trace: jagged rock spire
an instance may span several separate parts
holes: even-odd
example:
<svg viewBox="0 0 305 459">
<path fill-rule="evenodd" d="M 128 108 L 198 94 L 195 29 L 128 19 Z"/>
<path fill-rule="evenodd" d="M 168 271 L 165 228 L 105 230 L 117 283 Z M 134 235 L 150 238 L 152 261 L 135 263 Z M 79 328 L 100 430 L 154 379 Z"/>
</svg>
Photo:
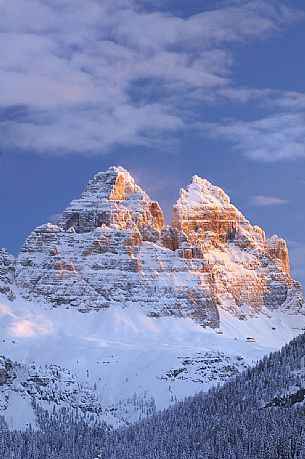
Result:
<svg viewBox="0 0 305 459">
<path fill-rule="evenodd" d="M 73 200 L 63 213 L 59 219 L 58 224 L 66 230 L 73 227 L 76 232 L 88 232 L 104 224 L 109 225 L 116 225 L 116 228 L 125 229 L 134 223 L 139 229 L 149 226 L 156 230 L 160 230 L 164 225 L 164 218 L 163 213 L 159 205 L 156 201 L 152 201 L 149 197 L 135 182 L 129 173 L 124 168 L 120 167 L 111 167 L 104 172 L 97 173 L 89 182 L 86 190 L 79 199 Z"/>
</svg>

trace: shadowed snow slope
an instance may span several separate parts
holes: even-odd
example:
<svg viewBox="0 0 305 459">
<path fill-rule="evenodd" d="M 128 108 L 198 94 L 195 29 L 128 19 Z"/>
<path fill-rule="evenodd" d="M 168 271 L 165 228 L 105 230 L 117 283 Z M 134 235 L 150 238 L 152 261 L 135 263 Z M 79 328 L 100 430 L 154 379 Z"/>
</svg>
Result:
<svg viewBox="0 0 305 459">
<path fill-rule="evenodd" d="M 11 427 L 20 427 L 33 420 L 33 410 L 30 403 L 33 398 L 44 408 L 51 410 L 53 406 L 78 406 L 85 415 L 95 413 L 100 418 L 114 425 L 129 422 L 151 413 L 156 408 L 163 408 L 177 400 L 225 381 L 273 350 L 277 349 L 305 328 L 305 321 L 286 312 L 274 311 L 241 321 L 226 311 L 220 312 L 220 325 L 219 329 L 204 328 L 189 318 L 167 317 L 156 318 L 147 316 L 140 305 L 127 308 L 118 307 L 82 314 L 73 308 L 43 309 L 41 305 L 18 298 L 12 302 L 8 302 L 3 298 L 0 308 L 1 354 L 23 365 L 24 372 L 15 371 L 14 386 L 2 384 L 2 397 L 9 396 L 8 403 L 1 408 Z M 49 376 L 52 365 L 56 365 L 61 385 Z M 72 389 L 77 388 L 83 401 L 81 405 L 73 398 Z M 28 392 L 21 390 L 20 383 L 28 384 Z M 28 376 L 29 370 L 36 375 L 36 381 Z M 58 393 L 56 397 L 50 395 L 52 390 Z M 13 415 L 17 405 L 19 416 Z M 253 337 L 256 342 L 246 340 Z M 67 370 L 70 376 L 67 381 Z"/>
</svg>

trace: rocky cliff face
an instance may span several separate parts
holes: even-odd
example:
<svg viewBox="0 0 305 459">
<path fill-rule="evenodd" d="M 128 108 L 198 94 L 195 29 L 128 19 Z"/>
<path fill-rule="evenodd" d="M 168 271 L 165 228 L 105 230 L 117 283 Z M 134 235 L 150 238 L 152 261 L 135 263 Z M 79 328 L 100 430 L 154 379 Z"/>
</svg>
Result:
<svg viewBox="0 0 305 459">
<path fill-rule="evenodd" d="M 9 300 L 14 300 L 14 294 L 12 288 L 14 284 L 15 276 L 15 259 L 8 251 L 4 249 L 0 249 L 0 293 L 5 295 Z"/>
<path fill-rule="evenodd" d="M 58 224 L 66 231 L 72 228 L 78 233 L 84 233 L 93 231 L 94 229 L 103 225 L 115 227 L 122 230 L 136 227 L 141 233 L 143 240 L 147 239 L 147 229 L 153 232 L 158 231 L 164 226 L 164 220 L 163 213 L 159 205 L 156 201 L 152 201 L 144 191 L 140 187 L 135 184 L 134 180 L 127 171 L 122 168 L 111 167 L 106 172 L 97 174 L 89 183 L 86 190 L 79 199 L 73 201 L 63 213 L 60 218 Z M 148 234 L 148 239 L 152 238 Z"/>
<path fill-rule="evenodd" d="M 73 201 L 62 214 L 57 225 L 46 224 L 36 228 L 26 241 L 17 260 L 16 280 L 22 294 L 27 299 L 41 299 L 56 307 L 64 305 L 75 307 L 83 311 L 104 308 L 121 304 L 128 306 L 138 302 L 149 315 L 171 315 L 191 317 L 205 326 L 218 327 L 220 307 L 228 310 L 241 319 L 265 309 L 285 308 L 295 312 L 300 310 L 302 303 L 301 286 L 290 277 L 288 253 L 285 242 L 274 235 L 268 241 L 260 228 L 251 225 L 239 211 L 231 204 L 228 196 L 219 188 L 200 178 L 195 176 L 187 190 L 181 190 L 180 196 L 173 208 L 173 226 L 164 226 L 163 213 L 158 203 L 154 201 L 137 185 L 127 171 L 120 167 L 112 167 L 105 172 L 99 173 L 90 181 L 86 190 L 79 199 Z"/>
<path fill-rule="evenodd" d="M 14 378 L 14 375 L 12 369 L 13 369 L 13 365 L 11 361 L 0 355 L 0 386 L 6 384 Z M 1 407 L 1 402 L 0 405 Z"/>
<path fill-rule="evenodd" d="M 236 314 L 242 318 L 246 312 L 254 313 L 264 306 L 271 309 L 286 308 L 297 311 L 302 303 L 301 285 L 291 278 L 287 246 L 284 240 L 276 236 L 266 239 L 263 230 L 256 226 L 252 226 L 249 222 L 230 202 L 229 198 L 224 191 L 195 175 L 187 190 L 181 189 L 179 199 L 173 207 L 173 227 L 185 234 L 188 241 L 181 245 L 183 249 L 182 257 L 202 258 L 205 262 L 205 268 L 211 275 L 211 287 L 218 303 Z"/>
<path fill-rule="evenodd" d="M 81 384 L 76 377 L 69 370 L 56 365 L 35 366 L 32 362 L 31 366 L 14 362 L 0 355 L 0 411 L 1 415 L 5 415 L 7 410 L 11 403 L 17 402 L 24 410 L 24 404 L 27 400 L 29 406 L 28 411 L 34 411 L 33 402 L 37 404 L 44 402 L 58 406 L 80 410 L 81 414 L 100 415 L 102 411 L 101 405 L 97 399 L 94 389 L 87 384 Z M 26 414 L 30 417 L 30 413 Z"/>
</svg>

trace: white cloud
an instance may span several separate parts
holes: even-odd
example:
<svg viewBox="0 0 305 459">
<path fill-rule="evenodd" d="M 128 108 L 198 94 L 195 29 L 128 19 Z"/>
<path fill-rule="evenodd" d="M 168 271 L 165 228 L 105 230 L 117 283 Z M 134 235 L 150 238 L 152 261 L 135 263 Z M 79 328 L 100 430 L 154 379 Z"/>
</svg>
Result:
<svg viewBox="0 0 305 459">
<path fill-rule="evenodd" d="M 282 109 L 303 110 L 305 109 L 305 94 L 300 92 L 292 91 L 283 91 L 283 92 L 276 94 L 275 95 L 276 99 L 275 97 L 274 104 L 277 106 Z"/>
<path fill-rule="evenodd" d="M 269 196 L 257 195 L 253 196 L 252 196 L 249 203 L 255 206 L 265 207 L 279 205 L 283 205 L 288 203 L 288 201 L 280 198 Z"/>
<path fill-rule="evenodd" d="M 258 89 L 246 87 L 235 87 L 231 86 L 218 89 L 217 92 L 217 96 L 235 102 L 242 104 L 252 102 L 256 102 L 261 107 L 272 109 L 280 109 L 289 112 L 290 110 L 301 111 L 305 109 L 305 93 L 294 91 L 287 91 L 268 88 Z"/>
<path fill-rule="evenodd" d="M 13 319 L 9 321 L 8 329 L 10 334 L 16 337 L 30 337 L 42 335 L 51 335 L 53 331 L 53 323 L 47 318 L 40 314 L 35 316 L 30 312 L 26 310 L 22 311 L 20 315 L 14 313 L 11 307 L 5 304 L 0 304 L 0 316 L 6 316 Z"/>
<path fill-rule="evenodd" d="M 299 14 L 277 2 L 261 0 L 235 2 L 217 9 L 205 11 L 186 18 L 164 11 L 150 11 L 142 1 L 124 0 L 12 0 L 0 3 L 1 24 L 0 29 L 1 46 L 0 51 L 0 107 L 2 115 L 0 121 L 1 147 L 62 154 L 71 151 L 81 153 L 105 151 L 115 145 L 155 145 L 160 136 L 162 145 L 166 133 L 171 144 L 176 132 L 188 123 L 180 108 L 193 95 L 196 101 L 196 90 L 206 91 L 206 98 L 214 98 L 217 90 L 228 87 L 234 58 L 228 48 L 229 43 L 243 43 L 250 39 L 260 39 L 282 30 L 284 26 L 299 18 Z M 24 109 L 16 118 L 12 115 L 21 105 Z M 10 109 L 10 118 L 5 117 L 6 109 Z"/>
<path fill-rule="evenodd" d="M 203 130 L 211 136 L 215 138 L 222 138 L 231 142 L 236 150 L 253 160 L 271 162 L 281 160 L 290 160 L 305 157 L 305 113 L 291 113 L 287 112 L 269 116 L 258 120 L 245 122 L 246 121 L 226 120 L 219 123 L 206 123 L 202 125 Z"/>
<path fill-rule="evenodd" d="M 180 118 L 168 112 L 168 108 L 157 104 L 147 104 L 139 107 L 126 104 L 122 104 L 104 111 L 92 106 L 61 107 L 54 110 L 50 110 L 46 113 L 42 111 L 31 112 L 30 116 L 24 121 L 5 121 L 0 124 L 0 135 L 2 132 L 2 146 L 8 148 L 12 147 L 23 150 L 46 151 L 55 152 L 59 155 L 70 152 L 77 153 L 102 152 L 117 144 L 153 146 L 158 142 L 160 145 L 168 143 L 168 139 L 163 135 L 182 127 L 182 122 Z"/>
</svg>

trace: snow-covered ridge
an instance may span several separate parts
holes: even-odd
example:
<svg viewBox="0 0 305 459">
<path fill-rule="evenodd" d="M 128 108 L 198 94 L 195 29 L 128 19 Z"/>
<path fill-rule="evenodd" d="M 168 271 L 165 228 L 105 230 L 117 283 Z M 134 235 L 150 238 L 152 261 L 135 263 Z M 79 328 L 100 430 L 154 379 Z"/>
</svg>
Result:
<svg viewBox="0 0 305 459">
<path fill-rule="evenodd" d="M 220 188 L 213 185 L 207 180 L 196 175 L 193 176 L 190 184 L 187 189 L 181 188 L 180 192 L 180 196 L 176 206 L 198 207 L 199 206 L 225 208 L 232 206 L 230 203 L 230 199 L 228 195 Z"/>
</svg>

